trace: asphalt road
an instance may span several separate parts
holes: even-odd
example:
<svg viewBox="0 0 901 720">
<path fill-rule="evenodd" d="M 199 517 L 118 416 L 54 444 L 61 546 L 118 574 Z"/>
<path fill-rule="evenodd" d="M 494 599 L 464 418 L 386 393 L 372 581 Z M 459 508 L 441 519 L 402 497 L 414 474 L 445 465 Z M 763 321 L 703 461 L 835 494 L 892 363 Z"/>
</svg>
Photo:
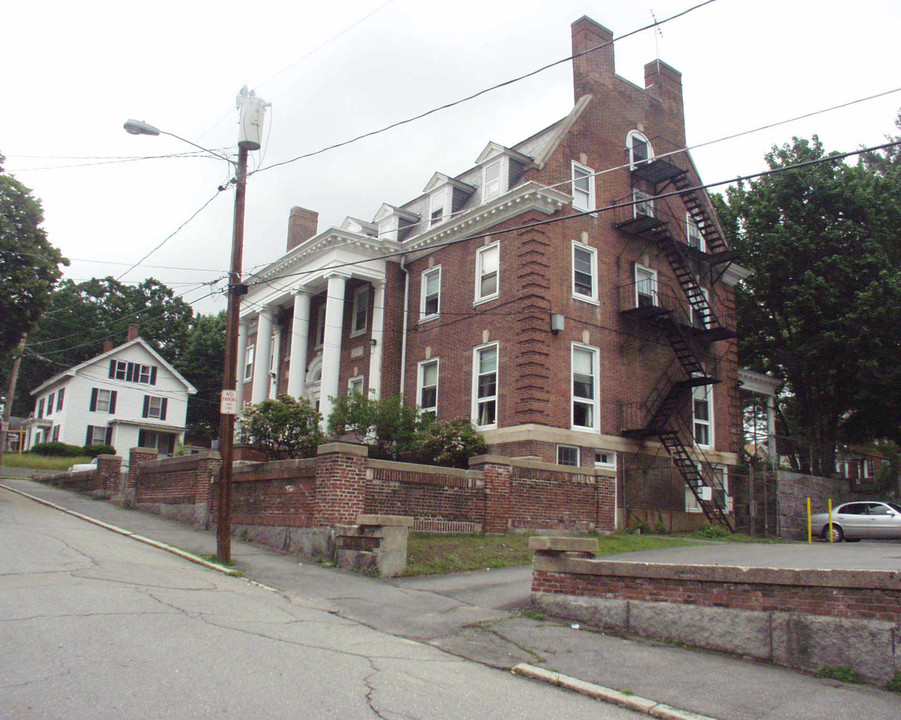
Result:
<svg viewBox="0 0 901 720">
<path fill-rule="evenodd" d="M 430 646 L 379 631 L 333 613 L 328 603 L 298 594 L 283 594 L 246 580 L 223 575 L 4 491 L 0 495 L 0 718 L 128 719 L 136 718 L 479 718 L 561 718 L 622 719 L 638 717 L 634 713 L 456 657 Z"/>
</svg>

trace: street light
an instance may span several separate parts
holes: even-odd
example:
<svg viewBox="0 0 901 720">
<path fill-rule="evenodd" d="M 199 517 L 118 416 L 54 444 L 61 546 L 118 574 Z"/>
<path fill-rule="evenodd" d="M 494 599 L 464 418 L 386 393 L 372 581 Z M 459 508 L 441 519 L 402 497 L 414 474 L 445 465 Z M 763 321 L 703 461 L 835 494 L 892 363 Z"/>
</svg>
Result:
<svg viewBox="0 0 901 720">
<path fill-rule="evenodd" d="M 237 411 L 237 355 L 240 297 L 247 292 L 247 287 L 241 283 L 247 166 L 248 151 L 259 149 L 266 103 L 244 87 L 237 98 L 237 107 L 240 113 L 238 151 L 235 180 L 236 188 L 231 263 L 229 276 L 225 354 L 223 373 L 223 385 L 220 409 L 220 444 L 221 466 L 218 488 L 217 539 L 217 558 L 222 564 L 231 560 L 231 489 L 235 418 Z M 143 121 L 129 120 L 124 125 L 126 132 L 137 135 L 168 135 L 234 164 L 229 158 L 176 135 L 159 129 Z"/>
</svg>

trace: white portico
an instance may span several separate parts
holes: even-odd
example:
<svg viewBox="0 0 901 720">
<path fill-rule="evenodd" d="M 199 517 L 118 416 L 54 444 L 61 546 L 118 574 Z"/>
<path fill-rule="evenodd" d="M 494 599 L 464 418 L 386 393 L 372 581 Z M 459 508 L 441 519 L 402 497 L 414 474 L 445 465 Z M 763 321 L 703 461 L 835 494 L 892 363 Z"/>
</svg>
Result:
<svg viewBox="0 0 901 720">
<path fill-rule="evenodd" d="M 342 371 L 354 381 L 354 387 L 378 397 L 382 378 L 386 268 L 384 257 L 398 250 L 397 241 L 378 239 L 373 226 L 348 220 L 342 229 L 332 229 L 309 238 L 298 238 L 294 219 L 295 209 L 292 213 L 288 252 L 264 269 L 245 279 L 249 291 L 242 302 L 238 355 L 239 359 L 238 389 L 245 403 L 256 404 L 284 392 L 293 397 L 305 397 L 317 404 L 325 422 L 332 411 L 333 399 L 349 390 L 341 385 Z"/>
</svg>

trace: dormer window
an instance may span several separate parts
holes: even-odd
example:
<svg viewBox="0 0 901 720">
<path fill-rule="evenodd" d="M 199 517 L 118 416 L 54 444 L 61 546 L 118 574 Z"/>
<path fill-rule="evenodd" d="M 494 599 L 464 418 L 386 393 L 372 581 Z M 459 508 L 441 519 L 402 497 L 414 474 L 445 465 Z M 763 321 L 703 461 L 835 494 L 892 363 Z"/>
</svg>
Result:
<svg viewBox="0 0 901 720">
<path fill-rule="evenodd" d="M 627 140 L 627 147 L 629 154 L 630 169 L 633 170 L 637 167 L 646 163 L 654 157 L 653 149 L 648 139 L 642 133 L 633 130 L 628 133 Z"/>
<path fill-rule="evenodd" d="M 501 180 L 503 159 L 499 158 L 484 167 L 483 172 L 482 198 L 485 202 L 501 195 Z"/>
<path fill-rule="evenodd" d="M 430 227 L 434 226 L 444 221 L 445 217 L 446 197 L 446 190 L 443 188 L 431 196 L 430 201 Z"/>
</svg>

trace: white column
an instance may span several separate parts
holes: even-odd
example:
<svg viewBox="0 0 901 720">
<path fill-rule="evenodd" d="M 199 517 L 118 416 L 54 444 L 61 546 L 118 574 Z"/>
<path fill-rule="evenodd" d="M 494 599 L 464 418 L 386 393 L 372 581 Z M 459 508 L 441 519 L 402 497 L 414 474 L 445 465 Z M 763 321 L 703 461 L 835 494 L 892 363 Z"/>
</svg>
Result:
<svg viewBox="0 0 901 720">
<path fill-rule="evenodd" d="M 346 276 L 333 273 L 328 279 L 325 320 L 325 330 L 323 343 L 321 383 L 319 409 L 325 427 L 333 407 L 333 398 L 337 398 L 339 393 L 338 386 L 339 380 L 346 280 Z"/>
<path fill-rule="evenodd" d="M 770 460 L 771 466 L 775 471 L 778 466 L 777 447 L 775 417 L 775 407 L 774 396 L 770 395 L 767 398 L 767 433 L 768 455 Z"/>
<path fill-rule="evenodd" d="M 244 380 L 247 340 L 248 338 L 248 322 L 244 320 L 239 321 L 238 343 L 236 361 L 237 366 L 236 377 L 236 388 L 238 395 L 238 418 L 242 414 L 242 410 L 244 398 Z"/>
<path fill-rule="evenodd" d="M 263 309 L 258 313 L 257 332 L 253 372 L 252 397 L 252 404 L 257 405 L 268 397 L 269 385 L 269 368 L 271 353 L 272 315 L 268 309 Z"/>
<path fill-rule="evenodd" d="M 290 360 L 288 374 L 288 395 L 296 399 L 303 397 L 305 390 L 306 360 L 308 351 L 310 316 L 310 307 L 311 293 L 305 289 L 297 289 L 295 293 L 292 325 L 290 343 Z"/>
<path fill-rule="evenodd" d="M 375 288 L 373 304 L 371 340 L 371 348 L 368 383 L 370 397 L 377 400 L 380 395 L 381 373 L 383 354 L 385 290 L 385 280 L 372 282 Z"/>
<path fill-rule="evenodd" d="M 279 363 L 281 343 L 281 326 L 274 323 L 271 338 L 272 337 L 270 371 L 270 383 L 268 395 L 269 399 L 277 399 L 278 386 L 280 371 L 280 363 Z"/>
</svg>

